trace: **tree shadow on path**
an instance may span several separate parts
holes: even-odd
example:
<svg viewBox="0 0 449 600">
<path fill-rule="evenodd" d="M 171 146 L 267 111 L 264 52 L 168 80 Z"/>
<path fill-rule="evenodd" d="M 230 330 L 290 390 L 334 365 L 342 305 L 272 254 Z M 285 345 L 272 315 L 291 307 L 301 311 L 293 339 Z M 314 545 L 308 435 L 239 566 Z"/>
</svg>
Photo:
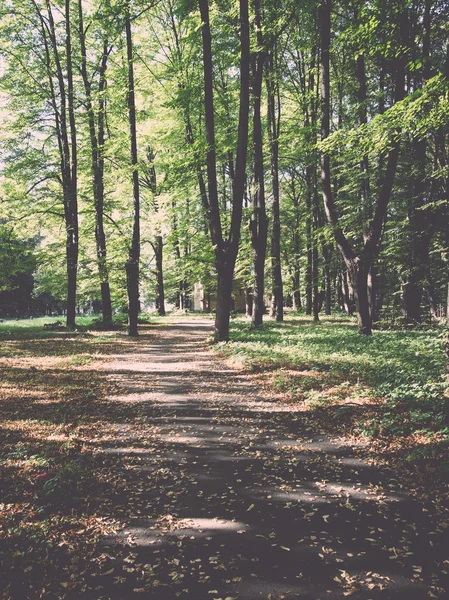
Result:
<svg viewBox="0 0 449 600">
<path fill-rule="evenodd" d="M 132 464 L 127 497 L 122 499 L 127 508 L 124 530 L 104 542 L 111 548 L 128 556 L 128 567 L 116 583 L 104 584 L 105 598 L 131 597 L 208 599 L 307 598 L 311 600 L 352 596 L 356 599 L 445 597 L 447 558 L 444 530 L 439 524 L 431 502 L 424 506 L 389 473 L 361 459 L 356 450 L 342 441 L 311 433 L 292 409 L 271 401 L 252 385 L 246 375 L 222 363 L 203 345 L 212 324 L 195 319 L 162 329 L 160 337 L 149 345 L 141 338 L 134 353 L 124 354 L 107 367 L 119 390 L 113 401 L 141 407 L 138 423 L 129 423 L 121 429 L 118 444 L 106 444 L 102 450 Z"/>
</svg>

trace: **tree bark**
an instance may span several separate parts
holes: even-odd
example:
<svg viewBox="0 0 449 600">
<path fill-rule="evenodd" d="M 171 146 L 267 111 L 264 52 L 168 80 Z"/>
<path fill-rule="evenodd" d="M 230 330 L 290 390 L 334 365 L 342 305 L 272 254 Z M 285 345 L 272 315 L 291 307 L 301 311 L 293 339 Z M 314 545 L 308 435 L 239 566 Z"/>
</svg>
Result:
<svg viewBox="0 0 449 600">
<path fill-rule="evenodd" d="M 108 41 L 104 38 L 102 57 L 98 69 L 99 82 L 98 87 L 99 96 L 98 103 L 98 125 L 96 125 L 92 96 L 92 85 L 87 70 L 87 56 L 83 15 L 82 0 L 78 0 L 79 14 L 79 36 L 81 52 L 81 71 L 85 92 L 91 150 L 91 169 L 95 216 L 95 234 L 98 269 L 102 302 L 103 326 L 108 327 L 112 326 L 112 309 L 107 258 L 106 238 L 104 228 L 104 160 L 103 156 L 104 136 L 105 101 L 103 96 L 106 86 L 106 74 L 108 54 Z"/>
<path fill-rule="evenodd" d="M 50 0 L 45 3 L 47 14 L 45 19 L 37 4 L 33 3 L 40 23 L 45 52 L 45 63 L 51 95 L 50 99 L 54 117 L 59 152 L 66 237 L 67 301 L 66 326 L 71 329 L 75 327 L 77 278 L 79 243 L 78 217 L 77 178 L 78 163 L 77 158 L 77 136 L 75 116 L 71 35 L 70 2 L 66 0 L 64 4 L 66 73 L 64 73 L 61 56 L 58 46 L 53 11 Z M 52 63 L 51 55 L 53 55 L 54 67 Z"/>
<path fill-rule="evenodd" d="M 328 154 L 321 152 L 321 172 L 323 197 L 326 215 L 335 237 L 338 246 L 347 266 L 353 288 L 356 305 L 358 326 L 361 335 L 372 335 L 372 317 L 369 310 L 367 283 L 369 270 L 378 252 L 378 247 L 386 217 L 386 213 L 395 177 L 399 152 L 399 142 L 396 137 L 392 142 L 389 153 L 383 181 L 374 215 L 365 233 L 363 250 L 358 256 L 355 252 L 341 228 L 332 192 L 330 163 Z M 330 134 L 330 64 L 329 57 L 331 26 L 331 0 L 323 0 L 320 6 L 319 16 L 321 55 L 321 137 L 324 141 Z M 395 85 L 395 102 L 401 101 L 404 96 L 405 68 L 405 59 L 403 52 L 396 60 Z M 402 42 L 406 42 L 407 14 L 401 13 L 398 17 Z"/>
<path fill-rule="evenodd" d="M 292 198 L 295 214 L 293 240 L 293 249 L 292 272 L 293 300 L 293 309 L 297 311 L 301 309 L 302 307 L 300 288 L 300 255 L 301 249 L 300 226 L 299 199 L 296 190 L 295 180 L 292 176 L 291 189 L 292 187 Z"/>
<path fill-rule="evenodd" d="M 322 245 L 322 252 L 324 264 L 324 273 L 325 295 L 325 315 L 331 315 L 332 309 L 332 282 L 331 273 L 330 256 L 330 252 L 328 247 L 325 242 Z"/>
<path fill-rule="evenodd" d="M 312 230 L 313 222 L 312 184 L 312 167 L 308 166 L 306 168 L 306 249 L 307 258 L 306 269 L 306 315 L 311 315 L 313 308 L 313 228 Z"/>
<path fill-rule="evenodd" d="M 265 311 L 264 294 L 265 264 L 267 245 L 268 226 L 265 201 L 265 189 L 263 155 L 263 142 L 261 112 L 261 99 L 265 53 L 261 50 L 263 46 L 261 27 L 260 0 L 254 0 L 255 20 L 259 50 L 252 55 L 252 87 L 253 109 L 253 179 L 254 183 L 253 202 L 253 212 L 250 226 L 253 251 L 254 282 L 253 289 L 253 303 L 252 326 L 257 327 L 261 325 L 263 320 L 263 315 Z"/>
<path fill-rule="evenodd" d="M 273 58 L 273 54 L 270 54 L 269 61 L 269 67 L 266 79 L 268 103 L 268 126 L 270 146 L 271 170 L 272 192 L 273 196 L 272 209 L 271 265 L 272 277 L 272 295 L 273 299 L 271 316 L 275 318 L 277 322 L 283 322 L 284 313 L 283 286 L 281 267 L 281 260 L 280 239 L 281 235 L 280 224 L 280 205 L 279 182 L 279 145 L 280 105 L 279 90 L 276 81 L 275 67 Z"/>
<path fill-rule="evenodd" d="M 317 231 L 319 226 L 318 207 L 318 194 L 316 169 L 314 166 L 313 171 L 313 204 L 312 209 L 313 217 L 312 221 L 313 225 L 312 252 L 312 277 L 313 299 L 313 319 L 315 322 L 319 321 L 319 314 L 321 307 L 321 295 L 319 289 L 319 257 L 318 246 Z"/>
<path fill-rule="evenodd" d="M 428 271 L 429 249 L 431 238 L 430 225 L 427 212 L 425 208 L 428 196 L 428 186 L 426 179 L 427 145 L 426 138 L 412 140 L 410 146 L 410 154 L 413 158 L 412 193 L 408 207 L 408 219 L 410 228 L 411 248 L 409 256 L 409 275 L 403 289 L 404 316 L 408 320 L 415 322 L 422 321 L 421 306 L 423 291 L 426 286 L 426 275 Z M 415 74 L 415 87 L 422 87 L 428 78 L 429 70 L 428 66 L 430 48 L 431 8 L 432 4 L 431 0 L 425 0 L 424 6 L 423 25 L 422 70 Z"/>
<path fill-rule="evenodd" d="M 202 194 L 203 202 L 209 225 L 209 229 L 214 250 L 217 275 L 217 301 L 215 325 L 215 341 L 224 341 L 229 339 L 229 322 L 230 316 L 233 274 L 239 246 L 243 199 L 246 174 L 246 159 L 248 139 L 250 48 L 248 0 L 240 0 L 240 98 L 237 148 L 233 186 L 233 200 L 230 229 L 228 239 L 223 239 L 218 199 L 215 137 L 212 51 L 208 0 L 199 0 L 199 4 L 202 23 L 203 68 L 204 72 L 204 99 L 207 152 L 207 160 L 208 199 Z"/>
<path fill-rule="evenodd" d="M 128 256 L 125 266 L 127 281 L 128 309 L 128 336 L 138 336 L 138 315 L 140 310 L 139 295 L 139 272 L 140 250 L 140 201 L 139 176 L 137 167 L 138 161 L 135 95 L 134 84 L 133 51 L 129 0 L 128 0 L 125 7 L 125 22 L 127 57 L 128 73 L 128 89 L 127 94 L 129 129 L 130 133 L 130 152 L 132 169 L 133 197 L 133 223 L 131 243 L 129 247 Z"/>
<path fill-rule="evenodd" d="M 163 276 L 163 240 L 161 235 L 157 235 L 154 242 L 153 247 L 155 255 L 156 267 L 156 309 L 159 316 L 166 316 L 165 303 L 164 283 Z"/>
</svg>

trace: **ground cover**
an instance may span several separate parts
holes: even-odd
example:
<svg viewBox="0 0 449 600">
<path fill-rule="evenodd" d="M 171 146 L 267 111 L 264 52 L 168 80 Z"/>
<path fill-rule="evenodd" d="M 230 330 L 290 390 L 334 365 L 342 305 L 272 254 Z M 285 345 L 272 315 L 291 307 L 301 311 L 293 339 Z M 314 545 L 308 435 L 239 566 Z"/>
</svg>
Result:
<svg viewBox="0 0 449 600">
<path fill-rule="evenodd" d="M 93 435 L 101 422 L 108 388 L 98 365 L 115 349 L 120 333 L 101 333 L 85 330 L 93 318 L 80 318 L 80 329 L 70 333 L 59 326 L 57 317 L 43 319 L 7 321 L 0 324 L 0 484 L 1 566 L 0 581 L 5 582 L 0 597 L 53 597 L 57 571 L 65 564 L 68 579 L 74 573 L 70 569 L 71 560 L 78 554 L 88 560 L 99 534 L 108 526 L 86 506 L 86 498 L 93 495 L 88 491 L 101 481 L 104 464 L 93 451 L 84 444 L 83 438 Z M 80 532 L 90 533 L 90 540 Z M 59 576 L 64 586 L 69 583 Z"/>
<path fill-rule="evenodd" d="M 386 457 L 404 462 L 421 472 L 437 471 L 442 475 L 449 475 L 449 398 L 445 379 L 444 328 L 428 326 L 418 330 L 393 328 L 375 331 L 372 337 L 359 336 L 353 320 L 344 316 L 324 317 L 316 324 L 308 316 L 291 314 L 282 324 L 267 320 L 261 328 L 252 329 L 250 323 L 242 318 L 233 320 L 230 343 L 217 346 L 218 351 L 250 370 L 261 373 L 265 384 L 274 391 L 283 395 L 285 401 L 298 404 L 299 408 L 308 413 L 315 426 L 371 440 L 371 446 Z"/>
<path fill-rule="evenodd" d="M 270 322 L 260 330 L 249 332 L 247 322 L 236 321 L 230 344 L 219 349 L 233 358 L 224 362 L 206 343 L 213 330 L 210 318 L 176 315 L 142 327 L 139 340 L 130 340 L 123 330 L 104 332 L 82 326 L 74 332 L 17 322 L 21 334 L 0 332 L 0 597 L 4 600 L 51 598 L 66 600 L 126 600 L 143 597 L 154 600 L 240 600 L 323 599 L 353 596 L 355 600 L 444 598 L 449 588 L 449 559 L 445 545 L 448 521 L 443 472 L 427 471 L 427 484 L 377 460 L 365 460 L 375 445 L 356 432 L 356 421 L 345 418 L 332 430 L 331 417 L 345 406 L 383 410 L 384 399 L 374 396 L 380 385 L 380 373 L 395 365 L 395 354 L 374 341 L 373 350 L 345 348 L 345 335 L 353 345 L 360 340 L 347 320 L 314 326 L 304 318 L 293 318 L 280 327 Z M 424 352 L 422 371 L 441 372 L 439 347 L 426 351 L 429 332 L 416 332 L 414 353 Z M 425 436 L 443 435 L 441 426 Z M 342 328 L 335 340 L 331 327 Z"/>
</svg>

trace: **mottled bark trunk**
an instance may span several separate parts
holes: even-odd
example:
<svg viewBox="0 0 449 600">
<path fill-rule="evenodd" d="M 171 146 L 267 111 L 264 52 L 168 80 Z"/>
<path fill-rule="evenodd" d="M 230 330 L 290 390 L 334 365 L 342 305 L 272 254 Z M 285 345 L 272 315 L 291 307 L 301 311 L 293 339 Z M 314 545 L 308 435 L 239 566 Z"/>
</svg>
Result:
<svg viewBox="0 0 449 600">
<path fill-rule="evenodd" d="M 342 274 L 343 295 L 344 309 L 348 316 L 353 316 L 353 300 L 352 287 L 350 287 L 348 279 L 348 273 L 346 268 Z"/>
<path fill-rule="evenodd" d="M 245 304 L 246 310 L 245 310 L 247 319 L 252 317 L 253 305 L 253 301 L 252 290 L 248 288 L 246 289 L 245 290 Z"/>
<path fill-rule="evenodd" d="M 369 270 L 367 283 L 368 285 L 368 292 L 370 313 L 371 313 L 373 323 L 377 322 L 380 318 L 380 299 L 378 287 L 378 278 L 376 266 L 373 264 Z"/>
<path fill-rule="evenodd" d="M 292 278 L 293 296 L 293 309 L 299 311 L 302 307 L 300 288 L 301 283 L 300 262 L 301 245 L 300 228 L 300 222 L 299 199 L 296 190 L 295 179 L 292 177 L 292 199 L 295 212 L 293 240 Z"/>
<path fill-rule="evenodd" d="M 66 324 L 67 328 L 73 329 L 75 327 L 76 315 L 76 301 L 77 279 L 78 253 L 78 238 L 76 229 L 73 223 L 66 224 L 66 253 L 67 275 L 68 288 L 67 289 L 67 305 Z"/>
<path fill-rule="evenodd" d="M 368 293 L 368 278 L 369 268 L 367 264 L 362 264 L 360 260 L 356 259 L 356 260 L 347 262 L 348 272 L 351 280 L 356 308 L 357 314 L 357 321 L 359 333 L 363 335 L 372 335 L 372 321 L 369 304 Z"/>
</svg>

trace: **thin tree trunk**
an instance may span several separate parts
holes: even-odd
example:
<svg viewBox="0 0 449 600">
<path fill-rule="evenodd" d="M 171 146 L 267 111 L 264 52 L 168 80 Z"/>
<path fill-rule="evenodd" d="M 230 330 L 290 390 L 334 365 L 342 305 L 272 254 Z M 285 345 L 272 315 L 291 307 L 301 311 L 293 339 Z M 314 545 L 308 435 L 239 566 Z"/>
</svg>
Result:
<svg viewBox="0 0 449 600">
<path fill-rule="evenodd" d="M 292 200 L 295 211 L 295 217 L 293 239 L 293 261 L 292 268 L 293 272 L 292 276 L 293 292 L 293 308 L 297 311 L 302 308 L 300 289 L 300 255 L 301 249 L 300 228 L 299 199 L 296 191 L 295 180 L 292 176 Z"/>
<path fill-rule="evenodd" d="M 82 60 L 81 65 L 81 72 L 85 91 L 91 149 L 91 168 L 95 215 L 95 233 L 97 261 L 102 301 L 103 326 L 110 327 L 112 323 L 112 309 L 107 261 L 106 239 L 103 220 L 104 206 L 104 161 L 103 157 L 104 135 L 104 118 L 105 104 L 103 96 L 106 85 L 106 73 L 108 54 L 108 43 L 106 38 L 103 42 L 103 50 L 102 57 L 99 67 L 99 81 L 98 90 L 99 94 L 98 107 L 98 129 L 95 120 L 95 116 L 92 99 L 92 86 L 87 71 L 87 57 L 83 17 L 82 0 L 78 0 L 79 12 L 79 36 Z"/>
<path fill-rule="evenodd" d="M 329 249 L 326 243 L 322 243 L 322 252 L 324 264 L 324 272 L 325 294 L 325 315 L 331 315 L 332 305 L 332 286 L 330 258 L 330 254 Z"/>
<path fill-rule="evenodd" d="M 67 327 L 71 328 L 75 328 L 76 300 L 77 277 L 79 245 L 78 218 L 77 181 L 77 171 L 78 167 L 77 152 L 77 141 L 75 115 L 71 36 L 70 0 L 65 0 L 66 44 L 67 82 L 67 100 L 68 114 L 70 129 L 70 169 L 71 173 L 68 188 L 68 203 L 70 215 L 69 225 L 67 228 L 67 255 L 68 285 L 67 308 Z"/>
<path fill-rule="evenodd" d="M 275 318 L 277 322 L 282 322 L 284 315 L 283 284 L 282 280 L 280 240 L 281 235 L 280 224 L 280 205 L 279 182 L 279 142 L 280 110 L 280 102 L 278 86 L 275 83 L 275 74 L 274 70 L 273 55 L 270 55 L 269 66 L 266 81 L 267 85 L 268 107 L 268 127 L 270 144 L 271 174 L 273 199 L 272 204 L 272 221 L 271 255 L 272 289 L 273 303 L 271 316 Z"/>
<path fill-rule="evenodd" d="M 62 66 L 61 57 L 58 47 L 53 11 L 50 1 L 46 0 L 47 15 L 45 19 L 37 4 L 33 3 L 41 25 L 42 38 L 45 50 L 45 63 L 51 95 L 51 103 L 54 115 L 60 161 L 66 240 L 67 296 L 66 324 L 68 328 L 74 328 L 76 316 L 76 298 L 79 237 L 78 226 L 77 185 L 77 144 L 74 101 L 70 13 L 70 0 L 65 0 L 64 9 L 66 38 L 65 43 L 66 67 L 66 74 Z M 53 54 L 54 67 L 50 55 Z M 55 76 L 57 84 L 53 81 Z"/>
<path fill-rule="evenodd" d="M 308 166 L 306 169 L 306 243 L 307 251 L 306 276 L 306 315 L 311 315 L 313 307 L 313 234 L 312 227 L 313 221 L 312 198 L 312 168 Z"/>
<path fill-rule="evenodd" d="M 154 242 L 153 247 L 155 255 L 156 267 L 156 309 L 159 316 L 165 316 L 166 313 L 165 306 L 164 279 L 163 281 L 163 240 L 161 235 L 157 235 Z"/>
<path fill-rule="evenodd" d="M 252 325 L 256 327 L 261 326 L 265 309 L 264 297 L 265 261 L 266 257 L 268 225 L 266 213 L 265 198 L 265 189 L 263 155 L 263 142 L 261 112 L 261 97 L 265 56 L 261 49 L 263 45 L 261 29 L 260 0 L 254 0 L 255 14 L 255 21 L 259 50 L 253 55 L 252 64 L 253 126 L 253 168 L 254 178 L 253 211 L 250 229 L 253 251 L 254 282 L 253 291 L 253 304 Z"/>
<path fill-rule="evenodd" d="M 346 313 L 350 316 L 354 315 L 353 314 L 353 298 L 352 287 L 350 287 L 348 279 L 348 273 L 347 269 L 345 269 L 342 276 L 343 283 L 344 303 Z"/>
<path fill-rule="evenodd" d="M 125 266 L 127 279 L 128 309 L 128 336 L 138 336 L 138 316 L 140 308 L 139 299 L 139 271 L 140 249 L 140 201 L 139 176 L 137 167 L 138 161 L 135 100 L 132 37 L 129 0 L 125 8 L 125 23 L 128 73 L 128 91 L 127 96 L 130 133 L 130 149 L 133 185 L 133 225 L 131 243 L 129 247 L 128 256 Z"/>
<path fill-rule="evenodd" d="M 313 224 L 312 253 L 312 277 L 313 299 L 313 318 L 315 322 L 319 321 L 319 314 L 321 307 L 321 301 L 319 287 L 319 258 L 318 247 L 317 230 L 319 226 L 318 221 L 318 193 L 317 184 L 316 167 L 313 170 L 313 208 L 312 206 L 313 218 L 312 222 Z"/>
<path fill-rule="evenodd" d="M 426 274 L 428 270 L 429 248 L 431 236 L 429 229 L 430 225 L 428 221 L 427 212 L 422 210 L 426 204 L 428 195 L 428 186 L 426 180 L 427 147 L 426 138 L 412 140 L 410 151 L 414 164 L 412 179 L 412 194 L 408 208 L 408 218 L 410 227 L 411 247 L 409 269 L 409 275 L 403 289 L 404 313 L 408 320 L 419 322 L 422 316 L 421 309 L 422 292 L 426 285 Z M 419 88 L 427 81 L 429 74 L 429 64 L 431 21 L 431 9 L 433 2 L 429 0 L 425 0 L 424 4 L 423 27 L 423 38 L 421 58 L 422 62 L 422 70 L 415 73 L 415 87 Z"/>
</svg>

